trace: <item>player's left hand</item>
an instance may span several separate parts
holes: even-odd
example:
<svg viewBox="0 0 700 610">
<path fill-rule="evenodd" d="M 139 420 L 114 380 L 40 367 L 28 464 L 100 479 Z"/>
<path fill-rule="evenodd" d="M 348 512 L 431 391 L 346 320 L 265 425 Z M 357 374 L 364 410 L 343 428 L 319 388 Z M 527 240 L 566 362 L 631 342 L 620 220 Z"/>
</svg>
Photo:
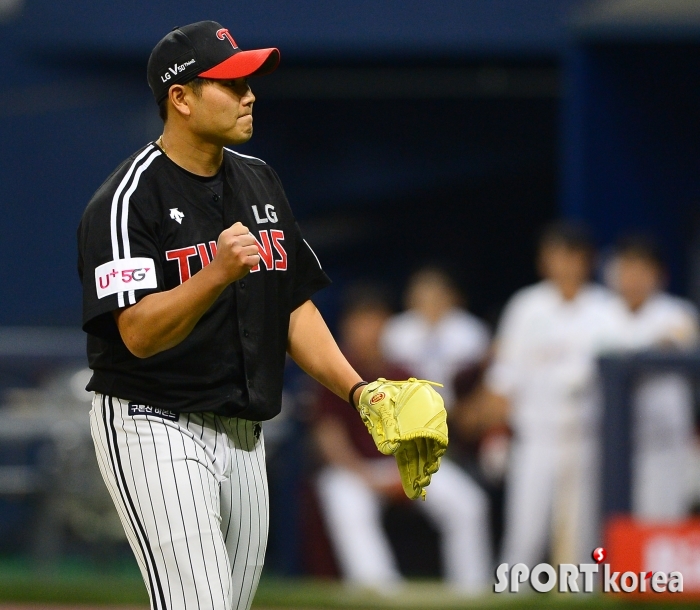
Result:
<svg viewBox="0 0 700 610">
<path fill-rule="evenodd" d="M 445 410 L 442 398 L 430 385 L 441 385 L 412 378 L 406 381 L 391 381 L 381 378 L 364 387 L 358 402 L 358 411 L 381 453 L 395 456 L 405 494 L 411 499 L 425 498 L 425 487 L 429 485 L 432 475 L 438 471 L 441 457 L 445 452 L 448 444 L 448 435 Z"/>
</svg>

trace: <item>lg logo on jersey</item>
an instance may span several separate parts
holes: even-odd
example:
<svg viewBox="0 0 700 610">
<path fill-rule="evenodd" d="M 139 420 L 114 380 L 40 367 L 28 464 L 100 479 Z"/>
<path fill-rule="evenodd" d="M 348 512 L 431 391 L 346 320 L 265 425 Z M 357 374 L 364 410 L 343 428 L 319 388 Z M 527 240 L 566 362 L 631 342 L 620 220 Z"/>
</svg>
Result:
<svg viewBox="0 0 700 610">
<path fill-rule="evenodd" d="M 256 240 L 262 263 L 266 270 L 286 271 L 288 266 L 288 255 L 282 243 L 285 239 L 283 230 L 260 230 L 258 239 L 253 236 Z M 201 243 L 192 246 L 166 251 L 165 255 L 166 261 L 177 261 L 180 279 L 180 284 L 186 281 L 197 271 L 192 269 L 190 259 L 197 256 L 202 268 L 208 265 L 216 255 L 217 245 L 215 241 L 211 241 L 207 244 Z M 260 270 L 260 264 L 251 269 L 251 274 Z"/>
<path fill-rule="evenodd" d="M 270 222 L 273 223 L 278 223 L 278 218 L 273 205 L 268 204 L 264 206 L 265 218 L 261 218 L 258 211 L 257 205 L 251 205 L 257 223 L 262 224 Z"/>
</svg>

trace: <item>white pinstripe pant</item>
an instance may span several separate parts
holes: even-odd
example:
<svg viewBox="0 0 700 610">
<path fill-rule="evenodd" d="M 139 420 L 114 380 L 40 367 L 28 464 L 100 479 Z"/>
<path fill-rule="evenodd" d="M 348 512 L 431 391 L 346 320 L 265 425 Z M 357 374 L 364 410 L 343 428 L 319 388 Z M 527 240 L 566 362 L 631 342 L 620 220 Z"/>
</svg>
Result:
<svg viewBox="0 0 700 610">
<path fill-rule="evenodd" d="M 128 401 L 96 394 L 90 415 L 91 429 L 101 473 L 115 504 L 149 592 L 152 610 L 249 610 L 261 575 L 267 539 L 269 507 L 264 446 L 260 423 L 208 414 L 180 414 L 176 422 L 153 414 L 129 415 Z"/>
</svg>

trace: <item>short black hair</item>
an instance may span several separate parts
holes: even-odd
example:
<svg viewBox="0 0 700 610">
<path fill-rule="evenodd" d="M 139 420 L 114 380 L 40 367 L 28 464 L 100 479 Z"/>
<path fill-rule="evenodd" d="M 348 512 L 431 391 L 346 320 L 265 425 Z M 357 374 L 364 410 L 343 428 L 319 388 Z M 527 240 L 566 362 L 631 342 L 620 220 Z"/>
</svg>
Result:
<svg viewBox="0 0 700 610">
<path fill-rule="evenodd" d="M 184 84 L 190 87 L 197 97 L 200 97 L 204 84 L 214 82 L 212 79 L 207 79 L 196 77 Z M 165 97 L 158 105 L 159 116 L 163 123 L 167 122 L 168 108 L 168 97 Z"/>
<path fill-rule="evenodd" d="M 631 233 L 622 236 L 618 239 L 614 249 L 615 256 L 630 257 L 642 259 L 661 267 L 665 266 L 665 262 L 661 247 L 654 236 L 646 233 Z"/>
<path fill-rule="evenodd" d="M 557 221 L 548 225 L 542 230 L 539 240 L 539 248 L 541 249 L 547 246 L 554 245 L 562 245 L 569 249 L 583 251 L 592 254 L 595 248 L 589 227 L 582 222 L 574 221 Z"/>
<path fill-rule="evenodd" d="M 409 276 L 407 284 L 407 290 L 421 282 L 427 280 L 433 280 L 442 283 L 446 288 L 454 293 L 459 298 L 463 297 L 462 291 L 456 278 L 456 274 L 447 265 L 440 262 L 428 262 L 414 270 Z"/>
<path fill-rule="evenodd" d="M 341 299 L 341 317 L 345 318 L 355 313 L 360 312 L 374 311 L 392 314 L 391 297 L 389 292 L 383 285 L 370 280 L 364 280 L 360 279 L 350 284 L 344 290 Z"/>
</svg>

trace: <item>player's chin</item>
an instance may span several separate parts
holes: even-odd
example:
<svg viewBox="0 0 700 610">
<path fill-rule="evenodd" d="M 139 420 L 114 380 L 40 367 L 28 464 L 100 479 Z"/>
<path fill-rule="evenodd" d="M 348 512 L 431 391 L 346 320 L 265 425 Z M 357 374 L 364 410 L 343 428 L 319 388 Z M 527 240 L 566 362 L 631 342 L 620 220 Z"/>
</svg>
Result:
<svg viewBox="0 0 700 610">
<path fill-rule="evenodd" d="M 239 128 L 235 130 L 228 136 L 227 141 L 227 145 L 238 145 L 243 144 L 247 142 L 252 138 L 253 133 L 253 129 L 252 124 L 250 126 L 243 129 Z"/>
</svg>

